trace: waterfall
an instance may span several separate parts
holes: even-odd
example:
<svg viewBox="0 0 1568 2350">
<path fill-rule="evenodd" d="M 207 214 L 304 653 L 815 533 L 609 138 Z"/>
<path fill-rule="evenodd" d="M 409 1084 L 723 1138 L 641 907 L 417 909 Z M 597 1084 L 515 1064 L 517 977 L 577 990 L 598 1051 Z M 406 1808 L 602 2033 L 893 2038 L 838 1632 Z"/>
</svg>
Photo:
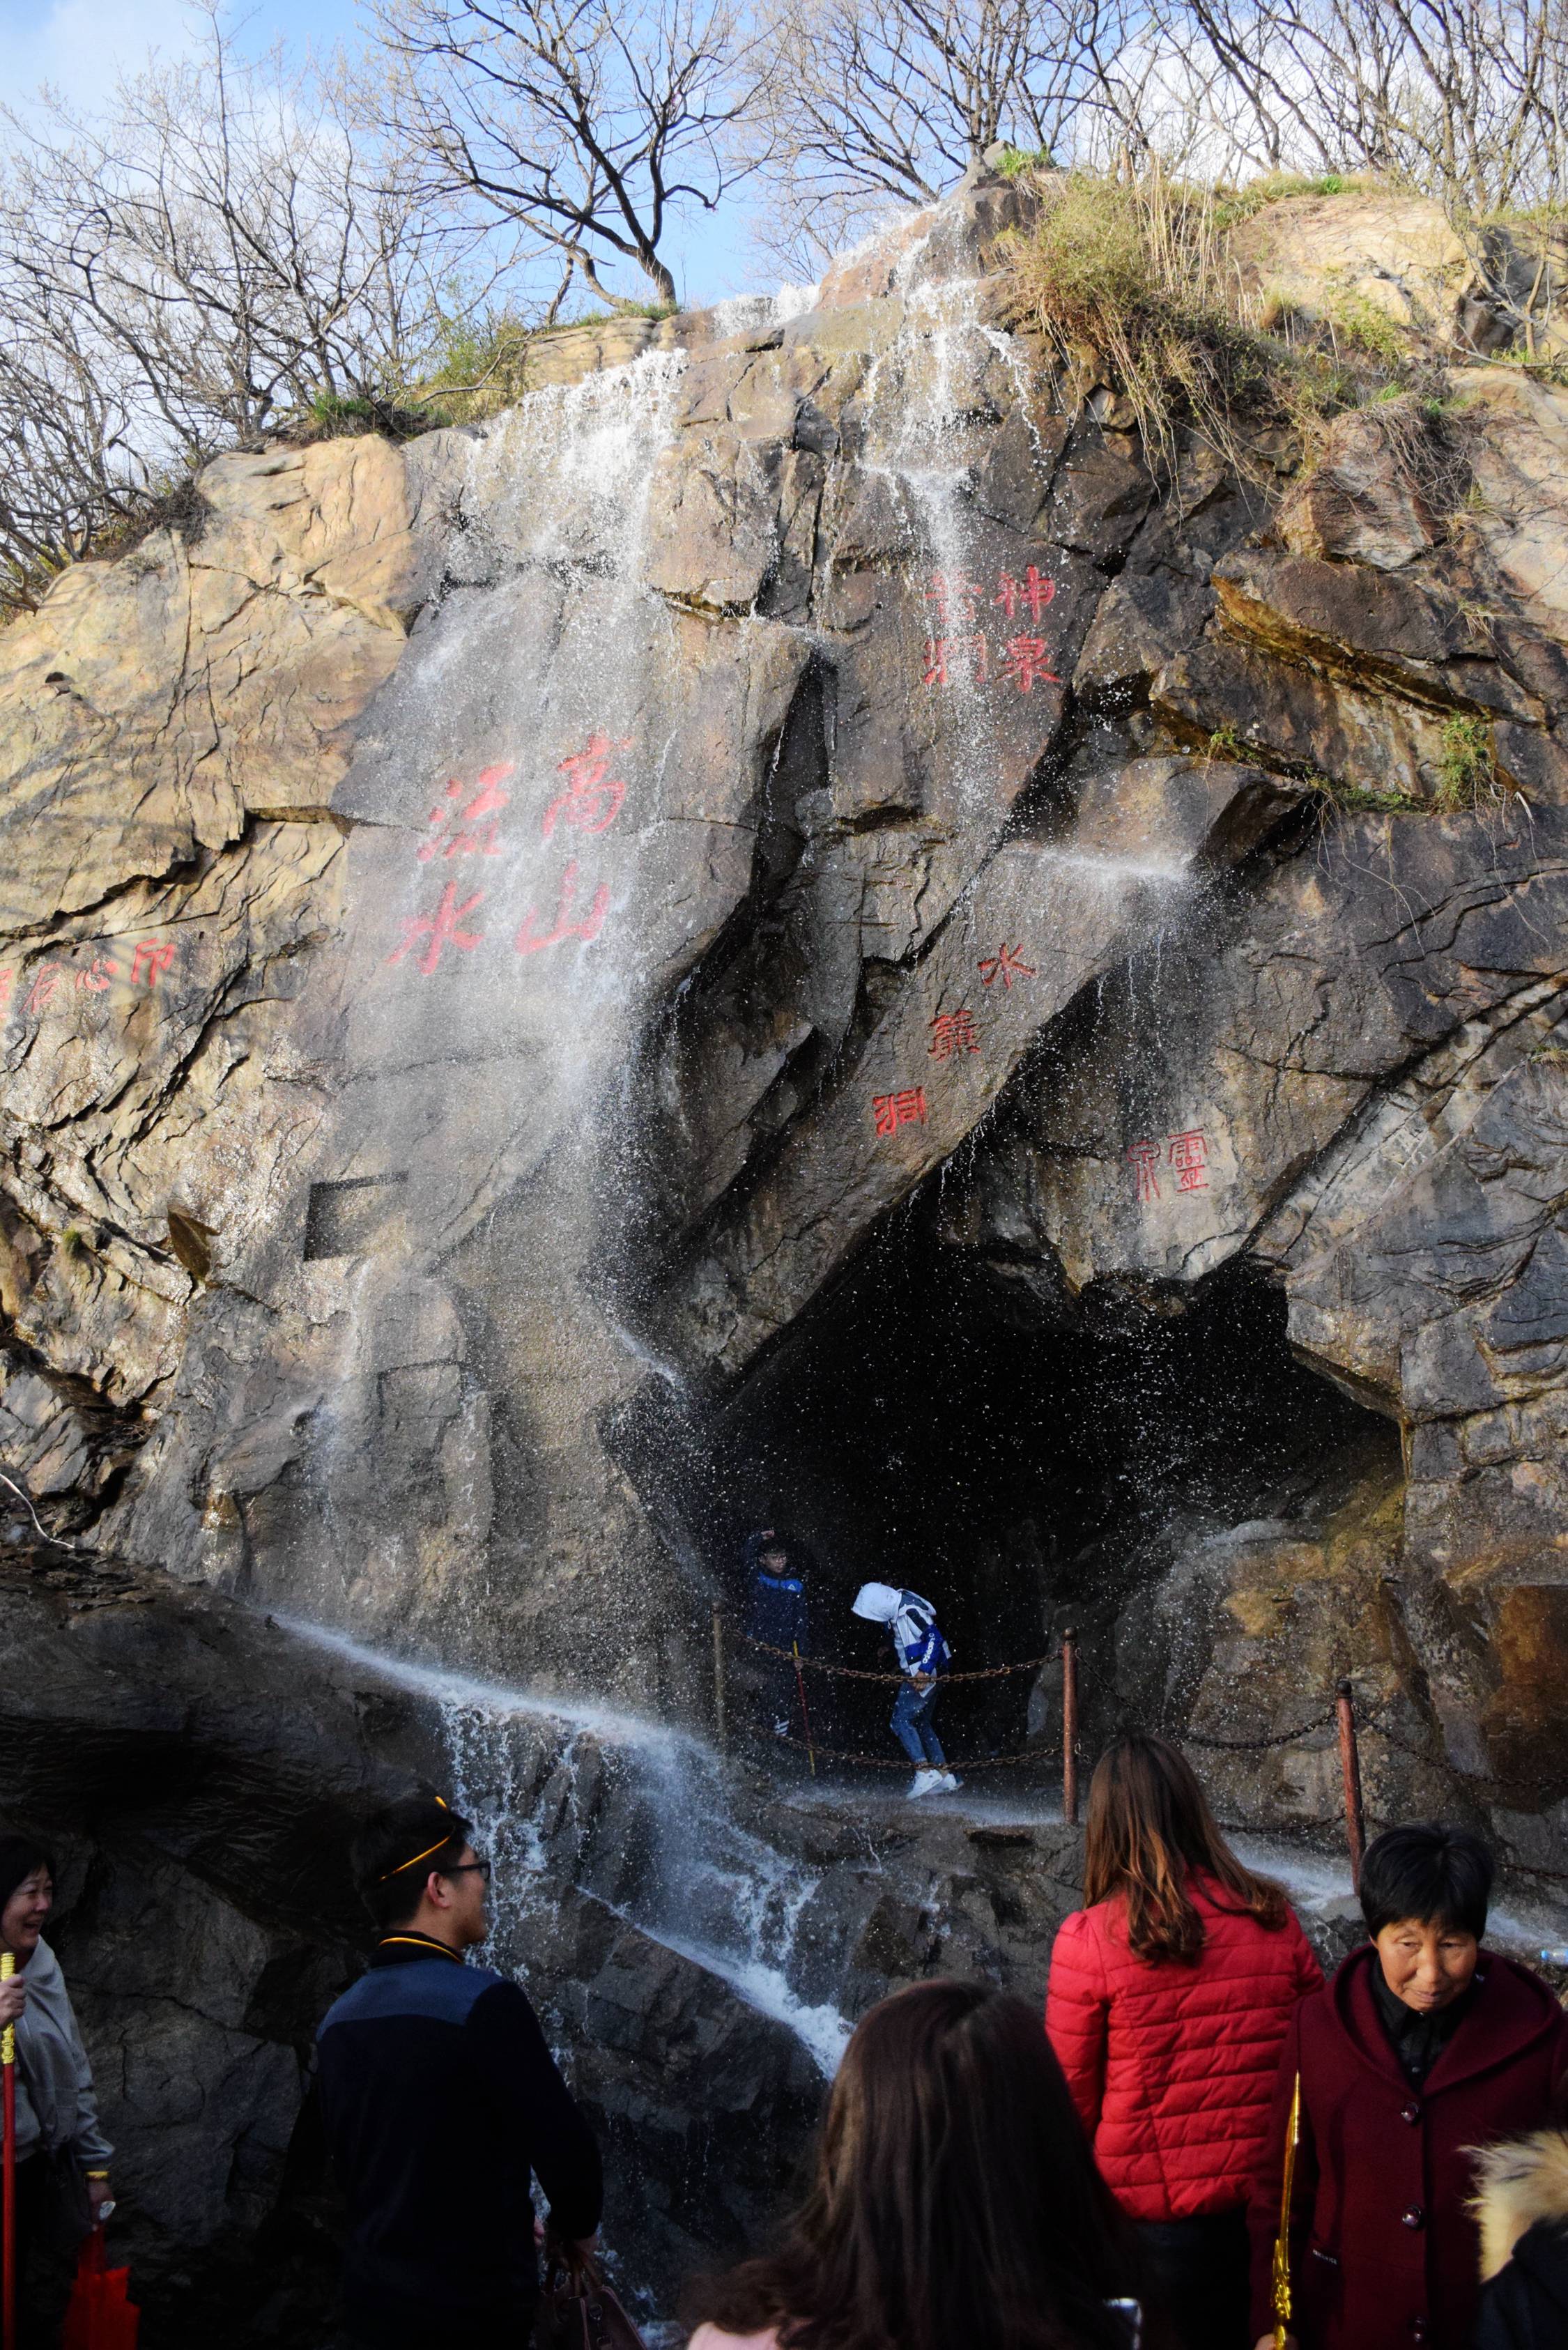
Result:
<svg viewBox="0 0 1568 2350">
<path fill-rule="evenodd" d="M 835 2072 L 851 2027 L 835 2005 L 803 2002 L 792 1983 L 797 1926 L 818 1885 L 818 1876 L 739 1824 L 731 1808 L 719 1756 L 699 1737 L 634 1714 L 570 1698 L 545 1697 L 397 1658 L 310 1623 L 278 1617 L 289 1631 L 434 1704 L 451 1762 L 451 1802 L 474 1824 L 476 1841 L 493 1862 L 490 1958 L 526 1983 L 531 1921 L 557 1897 L 563 1879 L 605 1903 L 651 1939 L 722 1981 L 747 2006 L 794 2032 L 826 2078 Z"/>
</svg>

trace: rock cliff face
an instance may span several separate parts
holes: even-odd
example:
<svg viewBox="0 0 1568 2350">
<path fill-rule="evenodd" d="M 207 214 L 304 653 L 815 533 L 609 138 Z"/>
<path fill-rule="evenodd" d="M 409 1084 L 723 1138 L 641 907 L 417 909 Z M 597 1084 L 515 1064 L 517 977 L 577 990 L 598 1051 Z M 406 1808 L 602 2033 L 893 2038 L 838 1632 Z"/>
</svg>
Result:
<svg viewBox="0 0 1568 2350">
<path fill-rule="evenodd" d="M 987 178 L 829 275 L 811 311 L 670 321 L 631 351 L 565 338 L 525 400 L 486 427 L 226 457 L 202 475 L 203 525 L 65 575 L 34 621 L 0 636 L 5 739 L 0 1458 L 60 1534 L 233 1599 L 694 1724 L 708 1718 L 709 1623 L 745 1525 L 784 1517 L 817 1548 L 826 1620 L 867 1571 L 940 1588 L 966 1665 L 1039 1654 L 1061 1622 L 1083 1623 L 1088 1737 L 1136 1720 L 1190 1739 L 1235 1819 L 1327 1838 L 1337 1799 L 1326 1706 L 1347 1672 L 1363 1703 L 1371 1812 L 1442 1805 L 1487 1821 L 1521 1868 L 1568 1872 L 1568 1760 L 1551 1696 L 1568 1659 L 1563 1440 L 1568 1430 L 1568 397 L 1538 375 L 1469 357 L 1441 414 L 1407 401 L 1344 416 L 1314 449 L 1261 423 L 1241 474 L 1194 435 L 1168 466 L 1085 362 L 1067 392 L 989 270 L 1022 198 Z M 1463 273 L 1431 217 L 1335 197 L 1246 223 L 1237 261 L 1310 312 L 1326 233 L 1402 329 L 1487 345 Z M 1052 1744 L 1051 1679 L 974 1703 L 976 1742 Z M 613 1910 L 566 1918 L 561 1982 L 615 1969 Z M 843 1742 L 880 1732 L 845 1700 Z"/>
</svg>

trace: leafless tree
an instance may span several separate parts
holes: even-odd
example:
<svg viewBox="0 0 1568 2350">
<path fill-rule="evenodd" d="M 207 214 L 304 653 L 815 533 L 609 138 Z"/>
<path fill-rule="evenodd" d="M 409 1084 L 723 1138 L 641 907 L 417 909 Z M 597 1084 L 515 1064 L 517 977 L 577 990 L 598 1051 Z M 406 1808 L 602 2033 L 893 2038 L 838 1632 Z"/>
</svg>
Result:
<svg viewBox="0 0 1568 2350">
<path fill-rule="evenodd" d="M 1086 116 L 1109 104 L 1114 64 L 1133 23 L 1147 16 L 1137 0 L 782 0 L 768 26 L 772 58 L 768 113 L 774 150 L 770 180 L 784 251 L 830 253 L 880 205 L 933 201 L 997 140 L 1067 161 L 1082 140 Z"/>
<path fill-rule="evenodd" d="M 1568 189 L 1564 119 L 1568 105 L 1568 12 L 1562 0 L 1169 0 L 1160 30 L 1167 54 L 1181 60 L 1198 88 L 1224 87 L 1227 130 L 1233 144 L 1259 167 L 1376 172 L 1439 199 L 1458 216 L 1477 220 L 1512 205 L 1560 203 Z"/>
<path fill-rule="evenodd" d="M 0 555 L 15 575 L 35 577 L 46 554 L 76 554 L 140 492 L 322 400 L 381 400 L 395 395 L 429 352 L 472 229 L 441 211 L 364 135 L 340 77 L 235 58 L 214 16 L 197 56 L 127 79 L 101 112 L 82 116 L 53 99 L 5 118 L 0 181 Z"/>
<path fill-rule="evenodd" d="M 520 230 L 536 255 L 554 255 L 560 277 L 550 317 L 576 281 L 614 307 L 636 307 L 636 298 L 607 285 L 600 272 L 620 262 L 633 265 L 660 304 L 677 298 L 665 249 L 672 222 L 685 210 L 712 212 L 757 163 L 737 142 L 738 125 L 752 112 L 759 83 L 760 56 L 749 21 L 735 0 L 372 0 L 379 36 L 398 70 L 392 127 L 431 194 L 476 202 Z"/>
<path fill-rule="evenodd" d="M 60 564 L 91 553 L 102 532 L 128 515 L 148 486 L 147 469 L 136 452 L 126 400 L 75 338 L 72 319 L 28 303 L 26 288 L 0 283 L 0 611 L 30 608 Z"/>
</svg>

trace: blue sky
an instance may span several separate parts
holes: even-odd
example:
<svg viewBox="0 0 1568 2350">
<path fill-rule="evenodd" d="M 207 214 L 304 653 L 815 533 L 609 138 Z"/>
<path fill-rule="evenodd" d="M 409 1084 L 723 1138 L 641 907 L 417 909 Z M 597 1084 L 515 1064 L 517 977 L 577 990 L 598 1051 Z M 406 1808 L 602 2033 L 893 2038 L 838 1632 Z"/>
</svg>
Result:
<svg viewBox="0 0 1568 2350">
<path fill-rule="evenodd" d="M 13 100 L 22 100 L 46 80 L 77 101 L 88 105 L 112 87 L 117 69 L 140 65 L 151 48 L 173 56 L 192 38 L 192 20 L 183 0 L 0 0 L 0 55 L 5 60 L 5 90 Z M 668 255 L 684 299 L 696 304 L 775 283 L 779 273 L 753 250 L 748 234 L 748 207 L 742 200 L 714 216 L 680 224 L 670 239 Z M 248 47 L 263 50 L 280 38 L 296 48 L 358 44 L 359 30 L 355 0 L 256 0 L 256 5 L 233 12 L 230 26 Z M 634 271 L 616 279 L 620 291 L 641 297 L 649 290 Z"/>
</svg>

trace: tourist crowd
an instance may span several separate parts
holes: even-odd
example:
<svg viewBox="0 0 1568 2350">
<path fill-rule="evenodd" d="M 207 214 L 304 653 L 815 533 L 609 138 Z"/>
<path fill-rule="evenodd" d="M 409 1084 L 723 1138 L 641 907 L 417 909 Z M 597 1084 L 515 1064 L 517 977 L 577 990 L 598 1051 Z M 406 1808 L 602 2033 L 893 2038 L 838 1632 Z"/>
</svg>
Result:
<svg viewBox="0 0 1568 2350">
<path fill-rule="evenodd" d="M 834 2084 L 806 2196 L 772 2249 L 690 2289 L 691 2350 L 1251 2350 L 1282 2341 L 1304 2350 L 1563 2350 L 1568 2344 L 1568 2019 L 1545 1982 L 1483 1943 L 1493 1866 L 1481 1840 L 1464 1829 L 1421 1823 L 1390 1829 L 1366 1851 L 1359 1887 L 1367 1935 L 1327 1982 L 1281 1888 L 1249 1870 L 1225 1843 L 1186 1760 L 1159 1739 L 1133 1736 L 1113 1746 L 1094 1773 L 1086 1827 L 1085 1902 L 1056 1935 L 1044 2017 L 990 1984 L 940 1980 L 901 1990 L 862 2017 Z M 599 2152 L 519 1987 L 466 1959 L 486 1938 L 489 1868 L 462 1818 L 421 1797 L 373 1820 L 352 1858 L 379 1935 L 367 1972 L 331 2007 L 317 2037 L 319 2090 L 327 2137 L 349 2211 L 342 2295 L 342 2350 L 523 2350 L 541 2312 L 540 2243 L 558 2286 L 537 2339 L 557 2343 L 574 2281 L 585 2293 L 568 2337 L 586 2345 L 634 2340 L 594 2268 L 603 2185 Z M 0 1841 L 0 1948 L 16 1962 L 0 2005 L 18 2041 L 25 2346 L 57 2340 L 57 2247 L 108 2198 L 110 2150 L 99 2130 L 88 2069 L 58 1967 L 41 1935 L 53 1891 L 47 1854 L 17 1837 Z M 548 2224 L 533 2220 L 534 2181 L 548 2201 Z"/>
</svg>

